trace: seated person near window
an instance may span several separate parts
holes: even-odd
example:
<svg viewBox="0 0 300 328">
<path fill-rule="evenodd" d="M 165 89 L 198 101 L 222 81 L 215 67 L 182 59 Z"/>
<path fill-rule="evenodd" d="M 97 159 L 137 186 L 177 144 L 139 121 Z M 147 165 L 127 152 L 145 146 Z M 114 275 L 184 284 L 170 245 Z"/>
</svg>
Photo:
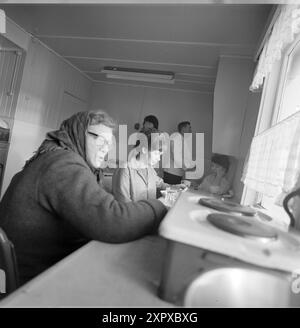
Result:
<svg viewBox="0 0 300 328">
<path fill-rule="evenodd" d="M 233 192 L 229 190 L 230 188 L 230 183 L 225 176 L 228 171 L 230 164 L 228 157 L 226 155 L 216 154 L 212 156 L 211 165 L 211 169 L 212 173 L 204 178 L 204 179 L 197 189 L 203 190 L 211 193 L 221 195 Z"/>
<path fill-rule="evenodd" d="M 118 168 L 115 172 L 112 181 L 112 190 L 115 197 L 118 201 L 125 202 L 150 199 L 155 199 L 157 194 L 157 189 L 165 189 L 170 186 L 164 182 L 157 174 L 153 166 L 159 162 L 162 151 L 162 147 L 157 136 L 155 141 L 152 134 L 145 136 L 145 141 L 137 142 L 137 145 L 133 151 L 133 155 L 129 160 L 127 168 Z"/>
</svg>

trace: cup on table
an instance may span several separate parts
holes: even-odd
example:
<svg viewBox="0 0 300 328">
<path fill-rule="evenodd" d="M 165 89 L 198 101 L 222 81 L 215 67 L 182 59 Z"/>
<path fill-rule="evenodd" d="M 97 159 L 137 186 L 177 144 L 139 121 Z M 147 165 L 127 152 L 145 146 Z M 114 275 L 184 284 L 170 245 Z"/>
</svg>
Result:
<svg viewBox="0 0 300 328">
<path fill-rule="evenodd" d="M 191 185 L 191 181 L 187 180 L 181 180 L 181 184 L 184 184 L 188 189 Z"/>
<path fill-rule="evenodd" d="M 172 207 L 177 199 L 179 195 L 180 192 L 181 191 L 172 189 L 169 187 L 164 190 L 161 191 L 161 193 L 164 197 L 166 202 L 167 202 L 168 206 Z"/>
</svg>

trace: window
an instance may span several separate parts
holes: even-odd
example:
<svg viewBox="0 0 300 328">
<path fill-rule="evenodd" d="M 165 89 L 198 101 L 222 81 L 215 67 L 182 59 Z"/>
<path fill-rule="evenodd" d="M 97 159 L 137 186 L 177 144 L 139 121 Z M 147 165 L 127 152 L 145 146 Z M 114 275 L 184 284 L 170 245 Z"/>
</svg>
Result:
<svg viewBox="0 0 300 328">
<path fill-rule="evenodd" d="M 280 122 L 300 110 L 300 94 L 299 90 L 300 82 L 300 38 L 298 38 L 290 48 L 287 52 L 285 56 L 285 60 L 288 64 L 285 64 L 285 70 L 283 78 L 283 82 L 282 93 L 280 101 L 279 110 L 277 115 L 276 122 Z"/>
<path fill-rule="evenodd" d="M 255 197 L 251 196 L 252 200 L 254 199 L 266 209 L 268 213 L 280 221 L 286 227 L 289 223 L 289 218 L 282 207 L 281 203 L 283 196 L 282 190 L 289 192 L 283 188 L 286 173 L 292 148 L 292 140 L 297 134 L 299 124 L 300 104 L 300 94 L 299 90 L 300 82 L 300 35 L 283 53 L 282 59 L 276 62 L 273 70 L 266 79 L 261 107 L 261 111 L 256 133 L 257 133 L 256 160 L 252 161 L 256 167 L 253 171 L 252 176 L 248 176 L 248 186 L 251 185 L 251 178 L 255 177 L 256 181 L 252 181 L 252 186 L 255 186 Z M 300 144 L 295 151 L 295 157 L 299 155 Z M 292 174 L 293 184 L 296 183 L 295 173 Z M 274 169 L 275 175 L 269 172 Z M 293 164 L 295 167 L 296 159 Z M 291 182 L 287 185 L 291 186 Z"/>
<path fill-rule="evenodd" d="M 300 37 L 294 41 L 291 47 L 287 49 L 281 62 L 281 76 L 277 83 L 278 86 L 276 103 L 277 107 L 275 106 L 273 113 L 272 125 L 275 125 L 296 113 L 300 110 L 300 94 L 299 90 L 300 82 Z M 262 194 L 258 196 L 261 200 L 261 205 L 269 211 L 274 216 L 278 216 L 278 218 L 288 224 L 289 220 L 281 205 L 280 200 L 278 200 L 278 195 L 272 197 Z M 288 153 L 283 153 L 282 156 L 288 156 Z"/>
</svg>

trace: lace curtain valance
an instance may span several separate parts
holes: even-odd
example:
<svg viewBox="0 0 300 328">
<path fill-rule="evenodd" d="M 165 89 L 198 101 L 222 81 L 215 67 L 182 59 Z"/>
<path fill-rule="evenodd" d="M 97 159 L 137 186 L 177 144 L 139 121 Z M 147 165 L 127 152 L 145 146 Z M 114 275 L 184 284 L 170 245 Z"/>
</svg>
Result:
<svg viewBox="0 0 300 328">
<path fill-rule="evenodd" d="M 281 195 L 282 197 L 293 188 L 299 172 L 300 164 L 300 111 L 292 116 L 253 138 L 247 163 L 244 170 L 244 174 L 242 180 L 247 187 L 271 197 Z"/>
<path fill-rule="evenodd" d="M 271 33 L 266 42 L 260 55 L 259 60 L 250 89 L 252 91 L 259 89 L 262 85 L 265 77 L 271 72 L 273 65 L 275 61 L 280 59 L 282 54 L 283 49 L 294 40 L 296 35 L 300 32 L 300 5 L 281 5 L 279 8 L 279 14 L 275 22 Z"/>
</svg>

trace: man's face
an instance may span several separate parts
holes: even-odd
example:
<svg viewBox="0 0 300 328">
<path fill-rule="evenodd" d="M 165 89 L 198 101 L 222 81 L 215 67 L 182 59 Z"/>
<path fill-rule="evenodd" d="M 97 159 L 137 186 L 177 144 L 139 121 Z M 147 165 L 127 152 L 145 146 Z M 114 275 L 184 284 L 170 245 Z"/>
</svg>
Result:
<svg viewBox="0 0 300 328">
<path fill-rule="evenodd" d="M 153 129 L 154 127 L 153 123 L 149 122 L 150 121 L 145 121 L 143 125 L 144 130 L 147 131 Z"/>
<path fill-rule="evenodd" d="M 113 140 L 113 132 L 111 128 L 106 126 L 102 124 L 92 125 L 87 128 L 86 135 L 86 157 L 88 162 L 92 167 L 96 168 L 100 168 L 101 165 L 105 158 L 105 157 L 109 150 Z"/>
<path fill-rule="evenodd" d="M 191 133 L 192 131 L 191 125 L 189 124 L 185 125 L 182 129 L 182 133 L 184 134 L 185 133 Z"/>
</svg>

